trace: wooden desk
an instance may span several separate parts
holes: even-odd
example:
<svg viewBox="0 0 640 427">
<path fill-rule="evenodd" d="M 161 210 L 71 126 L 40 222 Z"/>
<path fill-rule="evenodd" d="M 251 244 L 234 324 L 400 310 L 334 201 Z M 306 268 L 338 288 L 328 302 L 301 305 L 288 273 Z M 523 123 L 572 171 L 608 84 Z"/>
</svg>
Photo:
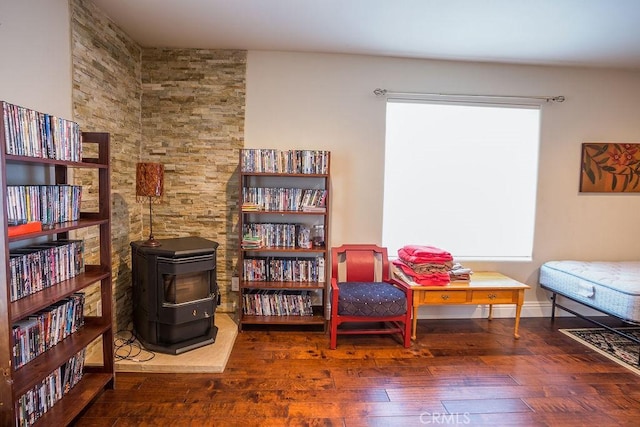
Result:
<svg viewBox="0 0 640 427">
<path fill-rule="evenodd" d="M 422 305 L 468 305 L 489 304 L 489 313 L 488 320 L 492 319 L 493 304 L 516 304 L 514 337 L 519 338 L 518 331 L 521 311 L 524 300 L 524 291 L 531 288 L 529 286 L 496 272 L 477 272 L 472 274 L 470 282 L 455 282 L 442 286 L 428 286 L 412 285 L 413 295 L 413 312 L 412 339 L 416 339 L 416 332 L 418 308 Z"/>
</svg>

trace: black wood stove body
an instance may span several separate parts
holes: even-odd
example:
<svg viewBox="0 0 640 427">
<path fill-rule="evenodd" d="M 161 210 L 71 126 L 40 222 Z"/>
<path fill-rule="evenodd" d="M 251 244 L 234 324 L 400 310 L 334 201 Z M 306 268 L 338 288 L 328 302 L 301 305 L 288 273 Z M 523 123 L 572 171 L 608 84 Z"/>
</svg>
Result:
<svg viewBox="0 0 640 427">
<path fill-rule="evenodd" d="M 217 284 L 216 255 L 218 243 L 199 237 L 160 239 L 161 245 L 156 247 L 144 246 L 142 241 L 131 243 L 132 253 L 133 316 L 134 334 L 146 349 L 163 353 L 178 354 L 215 342 L 217 331 L 214 321 L 216 307 L 219 303 L 219 290 Z"/>
</svg>

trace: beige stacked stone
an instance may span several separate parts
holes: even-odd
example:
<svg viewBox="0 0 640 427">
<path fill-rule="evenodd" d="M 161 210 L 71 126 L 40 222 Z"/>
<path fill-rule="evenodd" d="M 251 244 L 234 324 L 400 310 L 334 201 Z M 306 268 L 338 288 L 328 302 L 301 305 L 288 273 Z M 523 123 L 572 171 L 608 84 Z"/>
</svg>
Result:
<svg viewBox="0 0 640 427">
<path fill-rule="evenodd" d="M 165 193 L 161 203 L 154 205 L 154 234 L 158 239 L 187 236 L 201 236 L 218 242 L 218 280 L 222 293 L 221 311 L 233 310 L 237 296 L 230 291 L 230 281 L 237 257 L 238 233 L 236 229 L 239 197 L 238 154 L 244 142 L 244 119 L 246 52 L 187 49 L 145 49 L 136 44 L 88 0 L 71 0 L 72 21 L 73 101 L 74 119 L 84 131 L 102 131 L 111 133 L 112 253 L 115 321 L 118 330 L 127 328 L 132 319 L 132 298 L 130 242 L 147 238 L 149 233 L 148 204 L 135 202 L 135 166 L 138 161 L 153 161 L 165 164 Z M 96 178 L 81 172 L 74 177 L 75 181 L 87 186 L 83 193 L 85 207 L 92 208 L 96 204 L 95 191 L 90 187 Z M 96 236 L 84 233 L 88 249 L 87 258 L 89 262 L 96 257 L 97 243 Z M 88 308 L 94 307 L 98 295 L 88 295 Z"/>
<path fill-rule="evenodd" d="M 218 280 L 222 293 L 223 310 L 230 310 L 237 296 L 230 292 L 231 275 L 237 258 L 238 238 L 237 228 L 239 187 L 238 166 L 240 149 L 244 143 L 244 120 L 246 51 L 183 49 L 142 49 L 142 131 L 141 160 L 163 163 L 165 167 L 165 192 L 161 204 L 153 206 L 154 234 L 156 238 L 171 237 L 198 236 L 218 242 Z M 146 231 L 149 219 L 144 217 Z"/>
</svg>

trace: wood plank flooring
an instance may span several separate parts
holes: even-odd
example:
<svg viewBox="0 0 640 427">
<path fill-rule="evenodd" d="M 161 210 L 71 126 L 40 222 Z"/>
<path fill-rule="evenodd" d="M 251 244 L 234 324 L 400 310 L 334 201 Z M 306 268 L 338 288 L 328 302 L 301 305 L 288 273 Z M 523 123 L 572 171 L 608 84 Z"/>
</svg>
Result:
<svg viewBox="0 0 640 427">
<path fill-rule="evenodd" d="M 77 419 L 76 426 L 345 426 L 350 427 L 377 426 L 466 425 L 508 426 L 636 426 L 640 417 L 640 377 L 558 332 L 558 327 L 584 327 L 590 324 L 575 318 L 557 318 L 553 325 L 548 318 L 522 318 L 520 328 L 521 339 L 513 339 L 513 319 L 419 320 L 418 339 L 407 350 L 391 336 L 339 336 L 337 350 L 329 350 L 329 334 L 311 331 L 244 331 L 239 334 L 225 371 L 219 374 L 172 374 L 116 373 L 116 390 L 107 390 Z"/>
</svg>

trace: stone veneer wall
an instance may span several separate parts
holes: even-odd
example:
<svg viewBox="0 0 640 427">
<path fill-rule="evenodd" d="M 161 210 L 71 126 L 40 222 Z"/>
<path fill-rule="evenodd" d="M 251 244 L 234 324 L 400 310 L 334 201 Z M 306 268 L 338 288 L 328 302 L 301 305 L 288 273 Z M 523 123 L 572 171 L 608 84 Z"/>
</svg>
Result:
<svg viewBox="0 0 640 427">
<path fill-rule="evenodd" d="M 141 217 L 145 209 L 135 201 L 135 166 L 140 153 L 141 129 L 140 125 L 141 109 L 141 50 L 139 46 L 111 22 L 109 18 L 88 0 L 71 0 L 72 57 L 73 67 L 73 103 L 74 119 L 84 131 L 110 132 L 111 142 L 111 178 L 113 295 L 116 330 L 125 329 L 132 320 L 131 270 L 130 241 L 140 239 L 142 234 Z M 80 173 L 75 176 L 84 186 L 83 197 L 87 204 L 94 203 L 96 199 L 89 186 L 94 182 L 96 175 L 90 176 Z M 87 249 L 98 248 L 96 236 L 85 235 Z M 92 296 L 87 294 L 87 305 L 92 308 Z M 86 257 L 88 262 L 97 255 L 89 252 Z M 95 244 L 91 244 L 91 239 L 96 239 Z"/>
<path fill-rule="evenodd" d="M 218 242 L 218 281 L 222 295 L 221 311 L 230 311 L 235 307 L 236 295 L 230 291 L 231 276 L 235 268 L 239 239 L 237 228 L 238 217 L 239 180 L 238 171 L 239 150 L 244 144 L 244 120 L 246 76 L 246 51 L 220 50 L 144 48 L 142 52 L 142 133 L 141 160 L 163 163 L 165 167 L 165 191 L 162 202 L 153 206 L 153 230 L 156 238 L 198 236 Z M 148 231 L 148 215 L 143 218 L 145 224 L 144 229 Z"/>
<path fill-rule="evenodd" d="M 132 302 L 130 242 L 148 237 L 148 205 L 135 202 L 135 164 L 140 161 L 156 161 L 165 164 L 165 194 L 161 204 L 154 205 L 154 234 L 158 239 L 194 235 L 217 241 L 220 245 L 218 252 L 218 280 L 222 293 L 221 311 L 233 311 L 237 297 L 230 290 L 231 277 L 237 258 L 238 237 L 237 226 L 239 185 L 237 173 L 239 150 L 243 145 L 244 121 L 246 51 L 142 49 L 115 25 L 88 0 L 71 0 L 74 120 L 86 131 L 103 131 L 111 133 L 112 250 L 115 322 L 118 330 L 127 328 L 132 319 Z M 90 186 L 95 177 L 78 172 L 74 179 L 87 187 L 83 194 L 86 204 L 96 204 Z M 88 249 L 97 248 L 97 236 L 84 233 Z M 99 296 L 88 295 L 87 303 L 90 309 Z M 88 251 L 87 262 L 98 254 Z"/>
</svg>

